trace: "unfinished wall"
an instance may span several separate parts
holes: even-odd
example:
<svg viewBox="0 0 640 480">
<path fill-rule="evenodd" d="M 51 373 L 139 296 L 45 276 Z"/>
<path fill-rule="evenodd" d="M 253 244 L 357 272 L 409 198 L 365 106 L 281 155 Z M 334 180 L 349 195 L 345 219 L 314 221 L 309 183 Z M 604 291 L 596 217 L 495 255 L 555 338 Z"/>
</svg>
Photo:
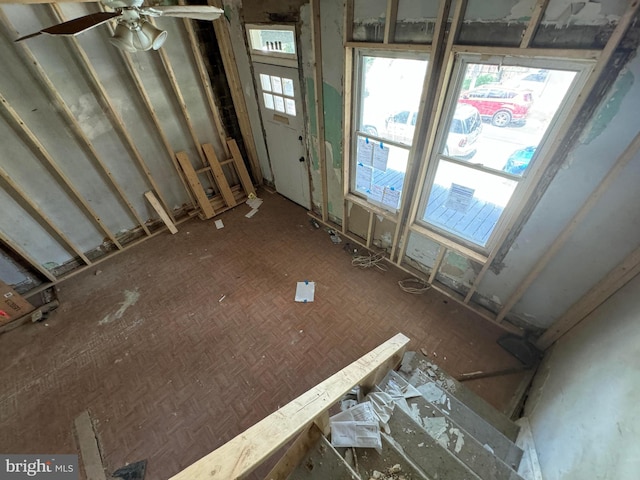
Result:
<svg viewBox="0 0 640 480">
<path fill-rule="evenodd" d="M 131 53 L 132 68 L 139 76 L 158 120 L 156 125 L 119 50 L 108 42 L 111 29 L 106 24 L 76 36 L 78 52 L 73 40 L 43 35 L 15 44 L 14 39 L 64 20 L 75 18 L 97 10 L 97 5 L 67 3 L 59 7 L 61 16 L 49 5 L 3 5 L 0 9 L 0 61 L 5 67 L 0 70 L 0 93 L 5 100 L 0 111 L 0 168 L 5 180 L 0 180 L 0 233 L 12 245 L 22 250 L 44 269 L 61 276 L 63 265 L 83 265 L 78 255 L 85 253 L 91 258 L 117 248 L 112 239 L 119 239 L 122 244 L 144 234 L 141 226 L 155 228 L 159 218 L 143 196 L 145 191 L 153 190 L 167 211 L 180 213 L 192 202 L 174 162 L 173 152 L 186 150 L 195 168 L 200 167 L 199 144 L 210 142 L 221 159 L 225 156 L 182 18 L 158 19 L 158 26 L 170 33 L 163 49 L 168 61 L 163 62 L 158 51 Z M 17 285 L 28 280 L 4 263 L 0 274 L 5 281 Z M 204 175 L 200 177 L 205 187 L 214 186 Z M 41 147 L 28 139 L 30 132 Z M 170 75 L 175 75 L 175 86 L 170 81 Z M 99 86 L 91 78 L 95 73 Z"/>
<path fill-rule="evenodd" d="M 640 277 L 636 277 L 597 309 L 580 325 L 560 340 L 547 355 L 535 379 L 530 397 L 525 406 L 525 413 L 529 418 L 543 477 L 547 480 L 615 479 L 619 480 L 636 479 L 640 454 L 640 418 L 637 414 L 637 400 L 640 396 L 640 370 L 637 365 L 640 353 Z"/>
</svg>

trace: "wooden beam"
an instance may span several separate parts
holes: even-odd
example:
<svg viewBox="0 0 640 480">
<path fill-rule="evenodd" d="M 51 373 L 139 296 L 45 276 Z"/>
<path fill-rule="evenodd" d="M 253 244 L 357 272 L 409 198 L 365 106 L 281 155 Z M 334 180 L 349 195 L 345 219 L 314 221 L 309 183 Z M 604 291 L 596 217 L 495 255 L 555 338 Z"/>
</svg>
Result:
<svg viewBox="0 0 640 480">
<path fill-rule="evenodd" d="M 531 198 L 538 184 L 558 150 L 565 141 L 565 139 L 591 92 L 608 65 L 609 61 L 628 29 L 632 25 L 640 7 L 640 0 L 633 0 L 619 21 L 601 53 L 590 75 L 564 121 L 559 127 L 552 143 L 547 153 L 541 160 L 540 164 L 530 171 L 526 190 L 522 195 L 520 202 L 523 206 Z M 480 271 L 465 298 L 467 302 L 476 290 L 508 236 L 518 219 L 518 215 L 514 215 L 505 225 L 485 265 Z"/>
<path fill-rule="evenodd" d="M 414 188 L 411 198 L 421 198 L 435 140 L 438 121 L 440 117 L 444 102 L 445 94 L 444 90 L 453 69 L 454 56 L 452 52 L 453 45 L 457 39 L 463 21 L 466 8 L 467 0 L 461 0 L 456 3 L 451 24 L 446 42 L 444 36 L 447 25 L 451 0 L 443 0 L 440 4 L 435 37 L 437 41 L 434 45 L 434 57 L 444 59 L 440 71 L 435 72 L 433 65 L 429 65 L 423 89 L 427 93 L 433 90 L 433 96 L 430 105 L 431 109 L 428 119 L 427 125 L 420 129 L 428 131 L 423 151 L 419 152 L 422 160 L 418 173 L 415 177 Z M 397 265 L 401 265 L 407 248 L 410 229 L 415 223 L 420 202 L 413 201 L 405 223 L 403 235 L 399 238 L 401 242 L 396 261 Z M 421 117 L 418 122 L 422 122 Z"/>
<path fill-rule="evenodd" d="M 322 58 L 320 4 L 320 0 L 311 0 L 311 35 L 314 58 L 313 70 L 314 84 L 314 97 L 316 117 L 318 149 L 321 184 L 322 203 L 321 204 L 323 221 L 328 219 L 328 196 L 325 131 L 324 115 L 323 76 Z"/>
<path fill-rule="evenodd" d="M 408 179 L 406 173 L 401 202 L 393 238 L 390 258 L 393 262 L 398 252 L 398 265 L 402 262 L 403 257 L 409 232 L 405 227 L 404 234 L 405 244 L 398 249 L 403 226 L 408 226 L 413 220 L 415 213 L 412 201 L 421 190 L 419 170 L 417 166 L 424 157 L 424 145 L 419 148 L 415 143 L 411 146 L 407 167 Z M 429 99 L 434 103 L 437 98 L 437 92 L 432 92 L 432 86 L 439 76 L 439 72 L 436 67 L 440 60 L 446 47 L 444 41 L 451 3 L 451 0 L 443 0 L 439 2 L 438 15 L 434 28 L 434 33 L 431 52 L 425 75 L 419 106 L 419 112 L 425 112 Z M 423 113 L 417 120 L 415 131 L 422 131 L 426 128 L 434 128 L 430 116 L 425 127 L 425 113 Z M 415 171 L 418 175 L 410 174 Z M 456 35 L 456 30 L 451 34 Z"/>
<path fill-rule="evenodd" d="M 95 431 L 88 411 L 84 411 L 81 415 L 75 418 L 74 424 L 81 456 L 81 460 L 84 467 L 86 478 L 89 480 L 106 480 L 106 476 L 99 448 Z"/>
<path fill-rule="evenodd" d="M 257 184 L 262 184 L 263 180 L 249 116 L 244 94 L 244 90 L 241 83 L 226 17 L 222 16 L 221 18 L 213 22 L 216 39 L 219 45 L 224 67 L 239 125 L 243 141 L 254 178 L 256 179 Z M 222 0 L 208 0 L 208 4 L 223 9 Z"/>
<path fill-rule="evenodd" d="M 158 200 L 155 196 L 152 191 L 148 191 L 144 193 L 145 197 L 149 202 L 169 230 L 171 234 L 175 234 L 178 231 L 171 219 L 167 214 Z"/>
<path fill-rule="evenodd" d="M 369 210 L 369 216 L 367 232 L 366 241 L 366 247 L 369 248 L 371 247 L 372 240 L 374 229 L 374 220 L 375 216 L 373 212 Z"/>
<path fill-rule="evenodd" d="M 351 48 L 370 49 L 382 51 L 391 51 L 414 52 L 428 52 L 432 51 L 432 46 L 428 44 L 411 44 L 391 43 L 387 44 L 371 42 L 349 41 L 344 46 Z"/>
<path fill-rule="evenodd" d="M 190 186 L 205 219 L 209 219 L 215 215 L 215 211 L 212 206 L 204 190 L 192 165 L 190 160 L 185 152 L 177 152 L 176 155 L 177 160 L 181 167 Z"/>
<path fill-rule="evenodd" d="M 238 175 L 243 188 L 247 196 L 252 195 L 250 194 L 256 195 L 256 193 L 247 170 L 240 152 L 236 142 L 234 139 L 228 139 L 227 142 L 228 146 L 233 158 Z"/>
<path fill-rule="evenodd" d="M 225 201 L 226 205 L 231 207 L 236 205 L 236 202 L 227 180 L 216 155 L 212 145 L 203 143 L 202 148 L 207 159 L 214 176 L 220 192 Z"/>
<path fill-rule="evenodd" d="M 501 309 L 497 316 L 497 321 L 501 321 L 511 309 L 520 299 L 539 275 L 545 268 L 549 262 L 558 252 L 564 245 L 571 236 L 577 227 L 585 218 L 618 176 L 630 162 L 633 160 L 640 149 L 640 133 L 638 133 L 631 143 L 618 158 L 613 166 L 593 191 L 571 220 L 567 224 L 550 246 L 545 249 L 544 253 L 536 262 L 534 267 L 520 283 L 509 297 Z"/>
<path fill-rule="evenodd" d="M 348 196 L 350 195 L 351 175 L 350 171 L 351 167 L 352 141 L 351 132 L 353 128 L 352 119 L 354 106 L 352 101 L 353 85 L 353 79 L 354 49 L 349 47 L 345 47 L 345 63 L 343 101 L 343 175 L 342 183 L 343 189 L 343 206 L 342 233 L 347 234 L 349 226 L 349 219 Z M 347 0 L 346 5 L 351 5 L 351 17 L 353 13 L 353 0 Z"/>
<path fill-rule="evenodd" d="M 55 224 L 42 210 L 39 205 L 30 199 L 28 195 L 24 192 L 18 184 L 14 182 L 8 173 L 0 165 L 0 176 L 17 194 L 36 214 L 55 234 L 67 247 L 71 252 L 80 257 L 85 264 L 89 265 L 91 262 L 80 248 L 59 229 Z"/>
<path fill-rule="evenodd" d="M 155 191 L 172 220 L 175 221 L 172 211 L 168 203 L 164 197 L 159 187 L 152 176 L 151 172 L 138 149 L 123 121 L 116 109 L 91 62 L 85 51 L 81 46 L 76 37 L 67 37 L 68 41 L 74 52 L 79 58 L 82 66 L 90 80 L 98 97 L 105 108 L 109 117 L 121 136 L 137 164 L 151 186 Z M 50 5 L 55 17 L 60 21 L 66 21 L 65 17 L 60 7 L 56 4 Z"/>
<path fill-rule="evenodd" d="M 200 43 L 194 30 L 193 21 L 185 17 L 183 20 L 188 37 L 194 60 L 204 88 L 205 94 L 211 115 L 213 119 L 220 143 L 224 151 L 224 155 L 228 157 L 230 153 L 225 142 L 227 136 L 219 110 L 214 98 L 214 94 L 209 75 L 199 46 Z M 177 4 L 182 5 L 186 4 L 184 0 L 179 0 Z"/>
<path fill-rule="evenodd" d="M 447 251 L 446 247 L 440 244 L 439 250 L 430 274 L 428 281 L 429 284 L 433 284 L 434 281 Z"/>
<path fill-rule="evenodd" d="M 92 160 L 102 172 L 107 180 L 116 191 L 121 202 L 129 211 L 132 217 L 143 229 L 147 235 L 151 235 L 144 221 L 137 212 L 116 180 L 110 170 L 102 160 L 99 154 L 86 134 L 70 108 L 28 46 L 26 42 L 17 42 L 16 46 L 18 54 L 51 99 L 58 110 L 62 113 L 71 129 Z M 10 22 L 5 13 L 0 10 L 0 23 L 7 34 L 12 31 L 13 37 L 17 37 L 17 32 L 12 27 Z"/>
<path fill-rule="evenodd" d="M 354 0 L 345 0 L 344 13 L 344 21 L 343 42 L 345 46 L 349 42 L 353 41 L 353 34 L 354 12 Z"/>
<path fill-rule="evenodd" d="M 180 180 L 195 209 L 197 203 L 190 189 L 182 171 L 176 159 L 174 150 L 161 124 L 150 97 L 145 87 L 141 77 L 131 59 L 131 54 L 121 49 L 118 49 L 122 60 L 126 66 L 131 78 L 136 86 L 138 92 L 144 103 L 148 113 L 161 139 L 168 156 L 176 171 Z M 112 36 L 114 32 L 114 28 L 109 22 L 107 26 Z M 105 11 L 104 5 L 99 4 L 100 11 Z"/>
<path fill-rule="evenodd" d="M 32 147 L 37 153 L 37 157 L 45 162 L 55 173 L 85 212 L 93 221 L 114 244 L 119 249 L 123 248 L 119 241 L 103 222 L 87 201 L 57 164 L 37 137 L 29 128 L 9 103 L 4 96 L 0 92 L 0 101 L 8 115 L 14 121 L 17 126 L 16 128 L 21 132 L 27 141 L 26 143 Z"/>
<path fill-rule="evenodd" d="M 520 48 L 528 48 L 530 45 L 536 33 L 542 19 L 547 6 L 550 0 L 537 0 L 533 8 L 530 20 L 524 32 L 523 33 L 520 45 Z"/>
<path fill-rule="evenodd" d="M 483 55 L 484 57 L 497 56 L 511 56 L 531 58 L 552 58 L 586 60 L 597 60 L 601 54 L 601 50 L 578 49 L 530 48 L 508 47 L 493 47 L 469 45 L 454 45 L 452 51 L 457 54 L 472 54 Z"/>
<path fill-rule="evenodd" d="M 580 323 L 597 308 L 633 278 L 640 274 L 640 247 L 638 247 L 613 269 L 601 280 L 567 310 L 536 342 L 536 346 L 541 349 L 546 350 L 564 335 Z"/>
<path fill-rule="evenodd" d="M 36 271 L 52 282 L 56 282 L 56 277 L 50 272 L 42 266 L 31 256 L 21 247 L 15 243 L 7 236 L 0 230 L 0 241 L 9 247 L 13 251 L 18 255 L 25 261 Z"/>
<path fill-rule="evenodd" d="M 324 381 L 290 402 L 213 452 L 207 455 L 171 478 L 171 480 L 215 479 L 228 480 L 242 478 L 246 476 L 281 447 L 305 429 L 319 416 L 337 402 L 354 386 L 359 384 L 383 367 L 387 367 L 389 359 L 400 359 L 409 341 L 407 337 L 400 333 Z"/>
<path fill-rule="evenodd" d="M 302 460 L 308 452 L 317 442 L 324 433 L 313 423 L 303 431 L 271 470 L 265 478 L 265 480 L 287 480 L 289 476 Z"/>
<path fill-rule="evenodd" d="M 394 42 L 395 32 L 397 20 L 398 6 L 399 0 L 387 0 L 386 14 L 385 21 L 385 26 L 383 40 L 383 44 L 389 44 Z"/>
</svg>

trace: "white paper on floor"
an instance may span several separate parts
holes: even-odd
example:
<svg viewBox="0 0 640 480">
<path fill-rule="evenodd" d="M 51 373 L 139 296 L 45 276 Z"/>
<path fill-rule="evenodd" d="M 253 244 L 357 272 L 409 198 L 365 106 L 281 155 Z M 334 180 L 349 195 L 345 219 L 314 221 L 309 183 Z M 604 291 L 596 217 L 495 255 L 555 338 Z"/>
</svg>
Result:
<svg viewBox="0 0 640 480">
<path fill-rule="evenodd" d="M 305 282 L 297 282 L 297 285 L 295 297 L 295 301 L 305 303 L 314 301 L 315 286 L 315 282 L 303 281 Z"/>
<path fill-rule="evenodd" d="M 258 210 L 259 209 L 255 208 L 253 209 L 245 215 L 246 218 L 250 218 L 254 216 L 258 211 Z"/>
<path fill-rule="evenodd" d="M 258 209 L 261 205 L 263 202 L 263 200 L 259 198 L 251 198 L 246 201 L 247 206 L 248 205 L 253 209 Z"/>
<path fill-rule="evenodd" d="M 381 445 L 380 428 L 379 430 L 378 419 L 370 402 L 364 402 L 335 415 L 330 418 L 331 438 L 331 444 L 337 447 L 348 447 L 373 448 L 380 449 Z"/>
<path fill-rule="evenodd" d="M 217 229 L 221 229 L 224 228 L 224 225 L 222 220 L 216 220 L 215 223 L 215 225 Z"/>
</svg>

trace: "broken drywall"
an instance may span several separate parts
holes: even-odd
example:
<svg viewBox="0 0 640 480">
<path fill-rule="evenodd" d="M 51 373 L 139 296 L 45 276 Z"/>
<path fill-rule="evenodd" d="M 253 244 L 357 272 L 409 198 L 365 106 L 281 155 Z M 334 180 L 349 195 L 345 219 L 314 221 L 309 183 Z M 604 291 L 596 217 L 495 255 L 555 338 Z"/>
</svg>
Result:
<svg viewBox="0 0 640 480">
<path fill-rule="evenodd" d="M 636 277 L 591 314 L 583 323 L 560 340 L 546 356 L 536 375 L 525 408 L 525 413 L 530 422 L 542 475 L 547 480 L 579 480 L 590 478 L 637 479 L 637 460 L 640 456 L 640 418 L 637 414 L 637 400 L 640 396 L 640 371 L 637 360 L 640 356 L 640 277 Z"/>
</svg>

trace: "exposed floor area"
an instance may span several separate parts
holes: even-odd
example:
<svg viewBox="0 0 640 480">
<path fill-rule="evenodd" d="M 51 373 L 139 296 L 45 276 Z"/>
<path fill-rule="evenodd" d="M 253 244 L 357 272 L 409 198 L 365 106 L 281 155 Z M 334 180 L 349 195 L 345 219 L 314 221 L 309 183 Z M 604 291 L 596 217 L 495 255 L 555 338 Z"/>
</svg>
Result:
<svg viewBox="0 0 640 480">
<path fill-rule="evenodd" d="M 278 196 L 261 191 L 264 203 L 253 219 L 243 216 L 251 209 L 245 204 L 220 216 L 225 227 L 218 231 L 213 222 L 193 219 L 180 225 L 178 235 L 161 234 L 59 285 L 60 309 L 42 323 L 30 324 L 0 336 L 0 430 L 0 452 L 77 453 L 72 430 L 73 419 L 87 409 L 95 421 L 107 471 L 144 458 L 148 459 L 147 480 L 166 479 L 400 331 L 412 339 L 410 350 L 423 349 L 450 374 L 515 367 L 520 363 L 495 344 L 502 331 L 462 306 L 433 290 L 419 297 L 401 291 L 396 282 L 408 276 L 399 270 L 356 269 L 341 245 L 333 245 L 326 231 L 312 227 L 305 210 Z M 522 376 L 511 375 L 467 384 L 499 409 L 508 403 Z M 294 303 L 296 281 L 316 281 L 315 303 Z"/>
</svg>

